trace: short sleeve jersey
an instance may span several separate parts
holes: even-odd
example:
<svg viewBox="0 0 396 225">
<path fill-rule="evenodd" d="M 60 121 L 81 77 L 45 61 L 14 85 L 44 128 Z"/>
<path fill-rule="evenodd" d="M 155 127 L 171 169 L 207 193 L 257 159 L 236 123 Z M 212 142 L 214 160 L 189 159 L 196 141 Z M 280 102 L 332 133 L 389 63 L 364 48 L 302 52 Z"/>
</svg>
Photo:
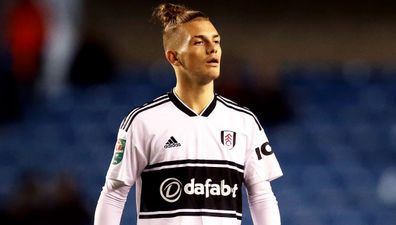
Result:
<svg viewBox="0 0 396 225">
<path fill-rule="evenodd" d="M 217 94 L 212 101 L 199 116 L 183 103 L 172 91 L 152 101 L 135 109 L 123 120 L 119 130 L 113 158 L 107 174 L 107 178 L 121 181 L 129 185 L 136 185 L 137 225 L 214 224 L 241 225 L 242 211 L 242 183 L 247 186 L 264 181 L 269 181 L 282 176 L 282 172 L 261 125 L 253 113 L 247 109 Z"/>
</svg>

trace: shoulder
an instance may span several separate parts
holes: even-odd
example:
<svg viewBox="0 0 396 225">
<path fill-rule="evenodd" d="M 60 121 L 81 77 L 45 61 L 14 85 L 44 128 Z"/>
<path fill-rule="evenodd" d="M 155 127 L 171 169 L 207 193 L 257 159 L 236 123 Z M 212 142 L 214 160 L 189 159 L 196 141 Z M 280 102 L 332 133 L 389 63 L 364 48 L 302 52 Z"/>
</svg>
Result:
<svg viewBox="0 0 396 225">
<path fill-rule="evenodd" d="M 250 109 L 235 102 L 218 94 L 216 94 L 216 95 L 218 102 L 229 110 L 241 115 L 241 116 L 245 117 L 249 120 L 253 122 L 258 126 L 259 130 L 261 130 L 263 129 L 259 121 L 256 116 Z"/>
<path fill-rule="evenodd" d="M 170 102 L 169 94 L 167 93 L 158 97 L 153 100 L 135 108 L 131 110 L 129 114 L 124 118 L 120 126 L 120 129 L 127 131 L 136 117 L 139 115 L 143 114 L 151 110 L 153 110 L 168 102 Z"/>
</svg>

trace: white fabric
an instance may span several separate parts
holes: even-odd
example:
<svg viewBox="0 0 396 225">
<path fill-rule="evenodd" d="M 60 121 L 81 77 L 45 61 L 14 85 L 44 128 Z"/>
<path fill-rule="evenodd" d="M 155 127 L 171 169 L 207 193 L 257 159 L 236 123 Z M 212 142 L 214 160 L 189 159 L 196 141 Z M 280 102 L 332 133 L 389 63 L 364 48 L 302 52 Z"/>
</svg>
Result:
<svg viewBox="0 0 396 225">
<path fill-rule="evenodd" d="M 248 195 L 248 199 L 251 215 L 254 225 L 280 225 L 281 223 L 280 214 L 279 210 L 278 203 L 274 194 L 271 187 L 270 182 L 266 181 L 265 182 L 261 182 L 248 187 L 247 186 Z"/>
<path fill-rule="evenodd" d="M 238 205 L 234 193 L 238 194 L 242 187 L 242 183 L 237 183 L 236 179 L 240 179 L 248 187 L 252 213 L 256 225 L 279 225 L 273 221 L 279 220 L 279 210 L 276 201 L 268 182 L 282 176 L 282 171 L 274 153 L 269 149 L 266 153 L 262 146 L 269 142 L 261 126 L 253 114 L 248 110 L 220 96 L 216 96 L 210 106 L 200 115 L 189 115 L 187 107 L 174 95 L 171 93 L 160 97 L 152 102 L 132 111 L 123 121 L 118 132 L 118 140 L 122 140 L 125 146 L 116 145 L 114 157 L 106 176 L 106 183 L 99 199 L 95 217 L 95 225 L 119 225 L 127 194 L 131 186 L 136 185 L 136 205 L 138 225 L 166 225 L 189 224 L 193 225 L 212 224 L 239 225 L 241 221 L 241 211 L 235 204 L 221 205 L 222 200 L 215 203 L 210 198 L 219 198 L 219 191 L 209 192 L 203 189 L 207 195 L 203 200 L 207 208 L 191 208 L 192 203 L 187 207 L 184 202 L 193 201 L 201 196 L 198 192 L 187 193 L 185 189 L 189 183 L 212 186 L 217 188 L 224 187 L 234 188 L 232 194 L 223 194 L 223 200 L 232 201 Z M 225 134 L 231 135 L 231 144 L 227 146 L 225 142 Z M 176 144 L 167 148 L 167 143 Z"/>
<path fill-rule="evenodd" d="M 94 225 L 119 225 L 121 220 L 122 214 L 126 201 L 129 192 L 131 187 L 119 181 L 107 179 L 105 184 L 103 188 L 97 204 L 94 221 Z"/>
<path fill-rule="evenodd" d="M 102 191 L 96 208 L 94 225 L 119 225 L 127 197 L 131 187 L 122 182 L 109 179 L 107 179 Z M 258 183 L 251 186 L 247 187 L 248 199 L 251 214 L 254 225 L 281 225 L 279 209 L 277 201 L 271 187 L 270 182 L 266 181 L 264 182 Z"/>
</svg>

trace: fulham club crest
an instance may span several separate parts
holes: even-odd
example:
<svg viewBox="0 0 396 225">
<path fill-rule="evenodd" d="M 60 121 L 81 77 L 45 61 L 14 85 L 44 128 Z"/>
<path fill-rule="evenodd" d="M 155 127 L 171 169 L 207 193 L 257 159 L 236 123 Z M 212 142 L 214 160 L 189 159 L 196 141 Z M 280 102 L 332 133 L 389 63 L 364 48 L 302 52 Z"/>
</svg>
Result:
<svg viewBox="0 0 396 225">
<path fill-rule="evenodd" d="M 221 143 L 229 150 L 230 150 L 235 146 L 236 142 L 236 132 L 232 131 L 224 130 L 222 131 L 221 132 Z"/>
</svg>

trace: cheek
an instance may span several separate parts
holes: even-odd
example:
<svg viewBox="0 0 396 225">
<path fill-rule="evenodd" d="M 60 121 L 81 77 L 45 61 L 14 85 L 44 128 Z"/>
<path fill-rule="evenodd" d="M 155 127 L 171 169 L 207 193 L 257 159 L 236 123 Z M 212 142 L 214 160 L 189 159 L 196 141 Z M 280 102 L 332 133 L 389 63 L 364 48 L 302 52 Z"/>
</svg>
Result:
<svg viewBox="0 0 396 225">
<path fill-rule="evenodd" d="M 185 63 L 187 67 L 192 68 L 198 67 L 200 64 L 198 63 L 200 59 L 197 54 L 191 53 L 187 55 L 186 55 L 185 59 Z"/>
</svg>

